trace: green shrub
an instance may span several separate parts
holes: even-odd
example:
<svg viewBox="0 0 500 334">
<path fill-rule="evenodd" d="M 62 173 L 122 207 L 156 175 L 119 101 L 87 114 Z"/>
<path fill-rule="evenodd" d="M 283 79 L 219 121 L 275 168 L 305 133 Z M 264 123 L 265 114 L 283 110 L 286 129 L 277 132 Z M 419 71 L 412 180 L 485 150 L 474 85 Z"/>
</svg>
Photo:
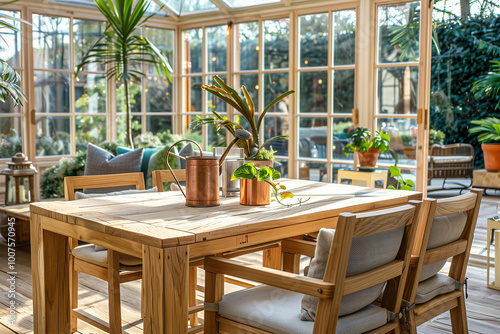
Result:
<svg viewBox="0 0 500 334">
<path fill-rule="evenodd" d="M 429 132 L 429 145 L 432 145 L 437 144 L 442 145 L 446 136 L 444 132 L 440 130 L 431 129 Z"/>
</svg>

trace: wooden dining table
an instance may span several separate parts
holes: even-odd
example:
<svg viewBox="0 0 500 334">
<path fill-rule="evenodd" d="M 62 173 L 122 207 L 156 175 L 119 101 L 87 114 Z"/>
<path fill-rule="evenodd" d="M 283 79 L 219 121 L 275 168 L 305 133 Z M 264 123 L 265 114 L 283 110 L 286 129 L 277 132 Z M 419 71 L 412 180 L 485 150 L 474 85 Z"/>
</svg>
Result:
<svg viewBox="0 0 500 334">
<path fill-rule="evenodd" d="M 143 193 L 85 199 L 76 201 L 31 203 L 31 246 L 35 334 L 70 333 L 70 266 L 69 237 L 97 244 L 122 253 L 142 258 L 143 264 L 144 333 L 188 333 L 188 268 L 190 260 L 267 243 L 295 236 L 316 232 L 321 228 L 334 228 L 340 213 L 376 210 L 402 205 L 410 200 L 421 200 L 421 193 L 417 192 L 367 188 L 347 185 L 322 183 L 300 180 L 283 180 L 283 184 L 296 195 L 293 200 L 311 198 L 301 206 L 285 207 L 276 202 L 263 206 L 244 206 L 239 204 L 239 197 L 220 198 L 220 207 L 187 207 L 181 192 Z"/>
</svg>

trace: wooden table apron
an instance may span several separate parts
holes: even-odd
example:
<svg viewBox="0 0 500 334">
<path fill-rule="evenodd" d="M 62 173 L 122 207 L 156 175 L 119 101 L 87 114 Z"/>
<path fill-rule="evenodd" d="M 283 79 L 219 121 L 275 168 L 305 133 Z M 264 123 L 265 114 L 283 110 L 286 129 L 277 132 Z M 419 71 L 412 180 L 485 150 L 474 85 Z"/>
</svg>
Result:
<svg viewBox="0 0 500 334">
<path fill-rule="evenodd" d="M 239 198 L 222 198 L 220 207 L 202 208 L 192 208 L 184 206 L 184 198 L 177 192 L 137 194 L 81 200 L 77 201 L 36 203 L 31 205 L 31 240 L 34 316 L 35 333 L 70 333 L 70 269 L 69 238 L 95 243 L 111 249 L 143 259 L 143 270 L 145 310 L 144 333 L 187 333 L 188 268 L 189 260 L 294 236 L 317 231 L 322 227 L 334 228 L 339 214 L 343 212 L 359 212 L 386 208 L 403 204 L 412 199 L 421 199 L 421 194 L 416 192 L 383 190 L 345 185 L 319 183 L 300 180 L 287 180 L 283 183 L 297 195 L 314 195 L 309 202 L 299 207 L 285 208 L 276 203 L 263 207 L 248 207 L 239 205 Z"/>
</svg>

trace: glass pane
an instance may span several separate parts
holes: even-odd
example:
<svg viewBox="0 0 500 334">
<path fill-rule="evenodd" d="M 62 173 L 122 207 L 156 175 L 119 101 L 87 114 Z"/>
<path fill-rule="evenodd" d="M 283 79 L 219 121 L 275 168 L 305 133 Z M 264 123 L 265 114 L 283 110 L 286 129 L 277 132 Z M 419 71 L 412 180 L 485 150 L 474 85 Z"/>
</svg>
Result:
<svg viewBox="0 0 500 334">
<path fill-rule="evenodd" d="M 223 0 L 228 6 L 233 8 L 242 7 L 252 6 L 280 2 L 280 0 Z"/>
<path fill-rule="evenodd" d="M 126 115 L 117 115 L 116 119 L 117 125 L 117 141 L 119 144 L 126 145 L 127 141 L 126 136 L 127 136 L 126 129 Z M 138 115 L 133 115 L 131 121 L 132 135 L 133 139 L 141 134 L 142 128 L 142 118 Z"/>
<path fill-rule="evenodd" d="M 264 74 L 264 106 L 266 106 L 278 97 L 289 90 L 288 73 L 272 73 L 270 74 Z M 290 100 L 293 98 L 294 94 L 293 94 L 286 97 L 271 108 L 268 112 L 279 112 L 288 113 Z"/>
<path fill-rule="evenodd" d="M 35 97 L 34 95 L 35 103 L 35 109 L 37 113 L 70 113 L 70 73 L 59 73 L 34 71 L 34 73 Z"/>
<path fill-rule="evenodd" d="M 354 65 L 355 61 L 355 51 L 356 29 L 356 10 L 337 11 L 333 13 L 333 62 L 334 66 L 343 65 Z"/>
<path fill-rule="evenodd" d="M 43 116 L 41 117 L 37 117 L 36 124 L 36 155 L 39 156 L 67 155 L 71 155 L 71 136 L 70 132 L 71 126 L 71 122 L 70 117 L 48 116 Z"/>
<path fill-rule="evenodd" d="M 188 127 L 190 123 L 199 118 L 195 115 L 182 115 L 182 130 L 183 138 L 188 138 L 194 140 L 201 145 L 202 143 L 202 126 L 198 126 L 197 128 L 193 129 L 188 129 Z"/>
<path fill-rule="evenodd" d="M 171 133 L 173 129 L 173 127 L 172 116 L 147 116 L 146 120 L 147 124 L 146 125 L 146 129 L 148 132 L 152 132 L 154 134 L 165 132 L 169 129 Z"/>
<path fill-rule="evenodd" d="M 23 152 L 22 145 L 22 117 L 2 117 L 0 120 L 0 158 L 10 158 L 19 152 Z"/>
<path fill-rule="evenodd" d="M 22 111 L 22 109 L 20 105 L 15 106 L 13 101 L 12 98 L 9 98 L 5 103 L 1 102 L 0 103 L 0 114 L 7 113 L 12 114 L 17 113 L 21 113 Z"/>
<path fill-rule="evenodd" d="M 149 77 L 146 82 L 146 112 L 172 112 L 172 105 L 173 101 L 172 96 L 172 85 L 166 78 L 154 77 Z"/>
<path fill-rule="evenodd" d="M 279 136 L 286 135 L 290 136 L 292 127 L 288 117 L 281 117 L 267 114 L 264 120 L 264 141 L 267 141 L 274 137 Z M 288 157 L 288 144 L 289 140 L 285 139 L 276 139 L 265 145 L 266 149 L 272 148 L 275 152 L 276 150 L 275 156 L 281 156 Z"/>
<path fill-rule="evenodd" d="M 314 72 L 300 72 L 299 79 L 299 113 L 327 113 L 327 98 L 328 92 L 327 75 L 327 71 L 318 71 Z"/>
<path fill-rule="evenodd" d="M 351 153 L 346 157 L 342 149 L 348 144 L 347 134 L 349 130 L 353 128 L 352 118 L 333 118 L 332 129 L 332 160 L 353 160 L 353 154 Z"/>
<path fill-rule="evenodd" d="M 132 81 L 129 87 L 129 94 L 130 104 L 131 108 L 130 109 L 132 113 L 140 113 L 142 109 L 141 106 L 142 95 L 141 90 L 142 92 L 142 86 L 140 82 L 136 82 Z M 117 113 L 126 113 L 126 104 L 125 87 L 123 84 L 118 87 L 116 91 L 117 97 Z"/>
<path fill-rule="evenodd" d="M 354 107 L 355 93 L 355 69 L 349 70 L 334 70 L 332 74 L 333 80 L 333 113 L 346 113 L 351 114 Z"/>
<path fill-rule="evenodd" d="M 289 68 L 289 18 L 284 18 L 282 19 L 263 21 L 264 34 L 263 38 L 264 42 L 264 65 L 265 69 L 270 69 Z"/>
<path fill-rule="evenodd" d="M 303 180 L 307 180 L 323 182 L 327 182 L 327 165 L 326 163 L 303 161 L 298 161 L 298 178 Z"/>
<path fill-rule="evenodd" d="M 73 27 L 74 49 L 74 56 L 75 66 L 78 65 L 81 59 L 90 48 L 95 42 L 103 33 L 105 29 L 105 23 L 101 22 L 77 20 L 75 18 Z M 105 71 L 105 65 L 101 64 L 93 63 L 85 66 L 84 70 L 92 72 L 101 71 Z"/>
<path fill-rule="evenodd" d="M 299 141 L 298 145 L 299 151 L 299 157 L 304 158 L 326 159 L 327 139 L 327 118 L 299 117 Z"/>
<path fill-rule="evenodd" d="M 353 170 L 353 166 L 351 165 L 333 164 L 331 166 L 331 182 L 334 183 L 339 183 L 338 176 L 338 170 Z"/>
<path fill-rule="evenodd" d="M 396 152 L 399 160 L 398 165 L 416 166 L 416 162 L 415 158 L 416 152 L 416 148 L 415 144 L 417 141 L 417 124 L 415 118 L 409 119 L 387 118 L 377 118 L 377 129 L 381 130 L 390 135 L 391 140 L 390 143 L 390 148 Z M 386 153 L 380 155 L 379 160 L 380 163 L 389 164 L 394 164 L 394 160 L 390 154 Z"/>
<path fill-rule="evenodd" d="M 405 3 L 378 6 L 379 47 L 378 62 L 383 63 L 410 62 L 417 62 L 419 57 L 420 9 L 420 2 L 409 2 Z"/>
<path fill-rule="evenodd" d="M 0 34 L 2 38 L 0 41 L 0 59 L 4 60 L 11 66 L 16 68 L 21 67 L 21 32 L 15 31 L 5 27 L 0 26 Z M 12 25 L 19 29 L 21 25 L 19 21 L 12 20 L 2 16 L 1 20 Z M 19 19 L 20 17 L 20 12 L 5 11 L 1 10 L 0 13 L 12 17 Z"/>
<path fill-rule="evenodd" d="M 38 69 L 69 69 L 70 65 L 69 37 L 70 33 L 70 22 L 69 18 L 59 17 L 49 17 L 33 14 L 33 47 L 34 67 Z"/>
<path fill-rule="evenodd" d="M 202 77 L 187 77 L 183 79 L 183 92 L 186 92 L 183 94 L 184 102 L 184 111 L 191 112 L 202 112 L 202 88 L 201 90 L 202 82 Z"/>
<path fill-rule="evenodd" d="M 328 66 L 328 29 L 329 31 L 328 22 L 328 13 L 324 13 L 322 14 L 299 16 L 299 67 Z"/>
<path fill-rule="evenodd" d="M 173 56 L 174 48 L 174 42 L 175 42 L 173 30 L 168 30 L 152 28 L 146 28 L 146 36 L 161 52 L 165 56 L 169 62 L 173 70 L 174 67 L 174 54 Z M 149 64 L 147 65 L 149 74 L 157 74 L 156 67 L 153 65 Z"/>
<path fill-rule="evenodd" d="M 288 160 L 282 159 L 275 159 L 274 169 L 280 172 L 281 176 L 281 178 L 287 178 L 289 177 L 288 170 Z M 278 162 L 279 164 L 275 163 Z"/>
<path fill-rule="evenodd" d="M 408 66 L 404 67 L 378 68 L 378 87 L 379 101 L 378 112 L 381 114 L 408 114 L 417 112 L 418 104 L 418 66 Z"/>
<path fill-rule="evenodd" d="M 225 24 L 224 26 L 206 27 L 207 48 L 207 52 L 206 56 L 207 60 L 207 72 L 226 72 L 227 56 L 227 38 L 224 33 L 228 27 Z"/>
<path fill-rule="evenodd" d="M 205 92 L 205 94 L 207 101 L 207 112 L 210 112 L 214 110 L 220 113 L 225 113 L 227 110 L 227 103 L 219 98 L 215 97 L 211 93 Z M 214 76 L 209 76 L 211 77 L 207 77 L 207 84 L 211 85 L 215 85 Z M 220 75 L 220 78 L 225 81 L 226 81 L 226 76 L 224 75 Z"/>
<path fill-rule="evenodd" d="M 78 113 L 106 113 L 106 96 L 107 80 L 105 74 L 80 74 L 75 82 L 75 111 Z"/>
<path fill-rule="evenodd" d="M 194 29 L 192 30 L 183 31 L 182 35 L 183 45 L 182 44 L 183 52 L 183 62 L 182 66 L 183 70 L 183 73 L 202 73 L 202 53 L 203 29 Z"/>
<path fill-rule="evenodd" d="M 97 145 L 107 139 L 107 118 L 104 116 L 76 116 L 76 151 L 85 151 L 89 142 Z"/>
<path fill-rule="evenodd" d="M 259 43 L 259 22 L 251 22 L 247 23 L 235 24 L 235 39 L 236 43 L 235 50 L 235 71 L 258 70 L 259 64 L 259 52 L 260 48 Z"/>
<path fill-rule="evenodd" d="M 227 146 L 226 139 L 226 131 L 222 130 L 218 132 L 216 131 L 215 126 L 211 126 L 209 125 L 207 126 L 206 127 L 207 131 L 206 132 L 207 136 L 206 145 L 206 150 L 210 152 L 213 152 L 213 147 L 223 147 Z M 228 115 L 224 115 L 222 116 L 226 116 Z"/>
<path fill-rule="evenodd" d="M 235 90 L 239 93 L 241 97 L 243 97 L 243 93 L 240 88 L 244 85 L 253 101 L 257 112 L 259 112 L 258 99 L 258 93 L 260 88 L 259 85 L 258 74 L 249 74 L 245 75 L 235 75 L 235 82 L 234 86 Z"/>
<path fill-rule="evenodd" d="M 209 0 L 183 1 L 185 0 L 159 0 L 168 6 L 172 11 L 178 15 L 181 15 L 187 13 L 193 13 L 198 11 L 209 10 L 218 10 L 218 8 Z"/>
</svg>

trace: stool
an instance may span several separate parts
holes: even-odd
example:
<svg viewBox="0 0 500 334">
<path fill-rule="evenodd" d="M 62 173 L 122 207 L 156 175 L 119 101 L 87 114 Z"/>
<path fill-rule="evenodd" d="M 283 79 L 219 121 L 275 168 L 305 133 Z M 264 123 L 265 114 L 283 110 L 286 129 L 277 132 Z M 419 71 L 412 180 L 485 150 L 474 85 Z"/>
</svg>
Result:
<svg viewBox="0 0 500 334">
<path fill-rule="evenodd" d="M 487 276 L 487 287 L 495 289 L 500 291 L 500 221 L 492 219 L 488 219 L 487 222 Z M 495 281 L 490 282 L 490 251 L 491 245 L 494 241 L 495 247 L 495 261 L 494 259 L 495 267 Z M 491 237 L 493 237 L 492 233 L 494 233 L 494 239 Z"/>
<path fill-rule="evenodd" d="M 337 183 L 341 183 L 343 179 L 350 179 L 353 185 L 364 186 L 368 187 L 375 188 L 375 181 L 383 181 L 383 188 L 387 188 L 387 171 L 376 171 L 370 172 L 360 171 L 342 170 L 338 170 Z"/>
</svg>

